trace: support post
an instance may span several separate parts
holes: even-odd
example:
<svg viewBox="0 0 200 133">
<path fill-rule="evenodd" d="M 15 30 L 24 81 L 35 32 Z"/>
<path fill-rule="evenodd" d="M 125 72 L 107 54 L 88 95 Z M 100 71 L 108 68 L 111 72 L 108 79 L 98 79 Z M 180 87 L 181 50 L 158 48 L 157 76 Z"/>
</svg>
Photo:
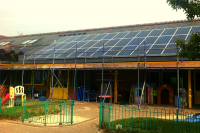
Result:
<svg viewBox="0 0 200 133">
<path fill-rule="evenodd" d="M 191 82 L 191 70 L 188 70 L 188 100 L 189 108 L 192 108 L 192 95 Z"/>
<path fill-rule="evenodd" d="M 178 97 L 178 112 L 179 110 L 179 105 L 180 107 L 179 102 L 179 58 L 177 58 L 177 83 Z"/>
<path fill-rule="evenodd" d="M 73 102 L 74 104 L 75 97 L 75 93 L 76 81 L 76 63 L 77 51 L 77 45 L 76 43 L 76 47 L 75 60 L 75 67 L 74 80 L 74 91 L 73 98 Z"/>
<path fill-rule="evenodd" d="M 114 103 L 117 103 L 117 97 L 118 91 L 117 93 L 118 89 L 118 70 L 115 70 L 115 82 L 114 95 Z"/>
</svg>

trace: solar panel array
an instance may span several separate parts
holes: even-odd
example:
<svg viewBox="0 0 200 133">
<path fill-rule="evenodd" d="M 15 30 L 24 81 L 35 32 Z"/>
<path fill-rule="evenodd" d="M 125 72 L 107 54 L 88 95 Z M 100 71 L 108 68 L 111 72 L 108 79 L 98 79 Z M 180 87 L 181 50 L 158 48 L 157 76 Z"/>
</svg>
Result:
<svg viewBox="0 0 200 133">
<path fill-rule="evenodd" d="M 33 55 L 30 56 L 29 59 L 34 58 L 51 58 L 60 59 L 58 58 L 89 57 L 112 56 L 115 57 L 125 57 L 137 55 L 144 55 L 146 51 L 146 55 L 172 55 L 176 54 L 178 50 L 174 44 L 176 39 L 183 39 L 187 41 L 189 40 L 190 36 L 193 32 L 200 32 L 200 25 L 195 27 L 185 27 L 168 29 L 164 29 L 148 30 L 138 31 L 122 32 L 114 33 L 94 34 L 88 35 L 70 36 L 64 37 L 57 41 L 57 42 L 50 45 L 39 51 Z"/>
</svg>

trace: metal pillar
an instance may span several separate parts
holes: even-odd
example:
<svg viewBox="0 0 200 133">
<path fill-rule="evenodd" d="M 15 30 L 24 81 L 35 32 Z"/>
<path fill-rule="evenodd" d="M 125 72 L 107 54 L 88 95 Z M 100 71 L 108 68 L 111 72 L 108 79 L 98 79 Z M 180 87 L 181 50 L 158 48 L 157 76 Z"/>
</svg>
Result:
<svg viewBox="0 0 200 133">
<path fill-rule="evenodd" d="M 177 57 L 177 84 L 178 96 L 178 112 L 179 110 L 179 59 Z"/>
<path fill-rule="evenodd" d="M 101 91 L 101 95 L 100 102 L 104 101 L 103 100 L 102 98 L 103 96 L 103 75 L 104 69 L 103 71 L 104 67 L 104 43 L 103 45 L 103 52 L 102 59 L 103 57 L 102 68 L 102 80 Z"/>
<path fill-rule="evenodd" d="M 191 82 L 191 70 L 188 70 L 188 100 L 189 108 L 192 108 L 192 95 Z"/>
<path fill-rule="evenodd" d="M 75 96 L 75 92 L 76 80 L 76 63 L 77 51 L 77 45 L 76 43 L 76 47 L 75 60 L 75 67 L 74 80 L 74 89 L 73 100 L 73 104 L 74 102 Z"/>
<path fill-rule="evenodd" d="M 22 85 L 23 87 L 23 83 L 24 71 L 24 66 L 25 56 L 26 44 L 25 42 L 24 49 L 24 54 L 23 65 L 22 78 Z"/>
<path fill-rule="evenodd" d="M 114 103 L 117 103 L 117 95 L 118 91 L 117 93 L 118 89 L 118 70 L 115 70 L 115 82 L 114 95 Z"/>
</svg>

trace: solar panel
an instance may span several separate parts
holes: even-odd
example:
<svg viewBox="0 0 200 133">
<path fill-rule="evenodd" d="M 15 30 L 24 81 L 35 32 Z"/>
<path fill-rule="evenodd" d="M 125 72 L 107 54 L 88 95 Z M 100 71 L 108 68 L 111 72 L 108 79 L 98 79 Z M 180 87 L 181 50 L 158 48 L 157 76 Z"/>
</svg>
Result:
<svg viewBox="0 0 200 133">
<path fill-rule="evenodd" d="M 117 54 L 119 55 L 129 55 L 139 46 L 127 46 L 125 47 L 124 48 L 124 49 Z"/>
<path fill-rule="evenodd" d="M 113 39 L 119 38 L 123 38 L 128 32 L 124 32 L 117 34 Z"/>
<path fill-rule="evenodd" d="M 182 28 L 178 28 L 178 29 L 175 34 L 188 34 L 188 33 L 191 28 L 192 27 L 186 27 Z"/>
<path fill-rule="evenodd" d="M 108 34 L 100 34 L 98 35 L 94 38 L 91 40 L 100 40 L 106 36 Z"/>
<path fill-rule="evenodd" d="M 173 35 L 177 29 L 176 28 L 174 29 L 165 29 L 163 33 L 161 34 L 164 35 Z"/>
<path fill-rule="evenodd" d="M 139 45 L 139 43 L 140 43 L 145 39 L 143 38 L 134 38 L 131 42 L 130 41 L 128 45 Z"/>
<path fill-rule="evenodd" d="M 148 35 L 151 36 L 159 36 L 163 31 L 163 29 L 159 30 L 154 30 Z"/>
<path fill-rule="evenodd" d="M 171 43 L 175 43 L 176 38 L 177 39 L 181 39 L 185 40 L 185 39 L 187 35 L 175 35 L 177 36 L 173 36 L 170 42 Z"/>
<path fill-rule="evenodd" d="M 96 41 L 91 41 L 87 42 L 84 46 L 83 44 L 82 48 L 86 48 L 90 47 L 96 43 L 98 42 Z"/>
<path fill-rule="evenodd" d="M 157 41 L 156 40 L 155 44 L 167 44 L 170 40 L 172 36 L 163 36 L 159 37 Z"/>
<path fill-rule="evenodd" d="M 62 42 L 70 38 L 71 37 L 64 37 L 58 40 L 56 41 L 58 42 Z"/>
<path fill-rule="evenodd" d="M 132 39 L 123 39 L 119 41 L 115 46 L 124 46 L 128 44 Z"/>
<path fill-rule="evenodd" d="M 118 34 L 116 33 L 111 33 L 109 34 L 105 37 L 102 39 L 111 39 L 116 35 Z"/>
<path fill-rule="evenodd" d="M 110 49 L 109 50 L 105 55 L 116 55 L 119 51 L 120 49 L 121 51 L 123 47 L 113 47 Z"/>
<path fill-rule="evenodd" d="M 145 53 L 145 44 L 146 48 L 147 55 L 160 54 L 175 54 L 176 49 L 174 45 L 176 39 L 186 39 L 187 42 L 190 37 L 189 33 L 196 32 L 200 31 L 200 26 L 194 27 L 184 27 L 168 29 L 160 29 L 140 31 L 123 32 L 115 33 L 92 34 L 90 35 L 68 36 L 60 39 L 56 42 L 44 48 L 35 54 L 38 56 L 31 56 L 27 58 L 54 58 L 54 48 L 55 52 L 56 58 L 60 58 L 75 57 L 76 53 L 78 57 L 84 58 L 85 56 L 96 57 L 101 57 L 102 55 L 109 56 L 126 56 L 135 55 L 137 56 L 140 52 L 140 55 Z M 104 45 L 104 51 L 102 50 Z M 76 51 L 76 46 L 77 48 L 77 54 Z"/>
<path fill-rule="evenodd" d="M 101 47 L 106 44 L 109 40 L 102 40 L 98 42 L 91 47 Z"/>
<path fill-rule="evenodd" d="M 137 32 L 130 32 L 123 38 L 132 38 L 136 36 L 139 32 L 140 31 L 135 31 Z"/>
<path fill-rule="evenodd" d="M 193 32 L 197 33 L 195 32 L 200 32 L 200 26 L 196 26 L 198 27 L 192 27 L 191 31 L 190 32 L 191 35 Z"/>
<path fill-rule="evenodd" d="M 148 30 L 150 31 L 142 31 L 136 36 L 139 37 L 145 37 L 152 31 Z"/>
<path fill-rule="evenodd" d="M 111 40 L 104 45 L 106 46 L 113 46 L 121 39 L 114 39 L 116 40 Z"/>
<path fill-rule="evenodd" d="M 158 38 L 159 37 L 147 37 L 145 43 L 148 44 L 154 44 L 155 42 Z"/>
<path fill-rule="evenodd" d="M 87 40 L 91 40 L 98 35 L 91 35 L 83 39 L 83 41 Z"/>
<path fill-rule="evenodd" d="M 86 36 L 81 36 L 74 40 L 75 41 L 80 41 L 89 36 L 84 35 Z"/>
</svg>

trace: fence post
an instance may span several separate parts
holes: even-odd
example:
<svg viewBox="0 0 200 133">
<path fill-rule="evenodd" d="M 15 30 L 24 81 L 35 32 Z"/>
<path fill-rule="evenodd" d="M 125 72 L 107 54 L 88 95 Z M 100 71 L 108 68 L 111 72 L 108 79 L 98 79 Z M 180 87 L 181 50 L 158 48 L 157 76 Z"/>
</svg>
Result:
<svg viewBox="0 0 200 133">
<path fill-rule="evenodd" d="M 45 121 L 44 125 L 46 126 L 46 122 L 47 110 L 47 102 L 46 100 L 45 107 Z"/>
<path fill-rule="evenodd" d="M 109 132 L 110 130 L 110 117 L 111 109 L 111 105 L 109 105 Z"/>
<path fill-rule="evenodd" d="M 104 121 L 104 102 L 102 102 L 102 121 Z"/>
<path fill-rule="evenodd" d="M 22 118 L 22 122 L 24 122 L 25 114 L 25 107 L 26 103 L 24 98 L 22 102 L 23 102 L 22 106 L 23 104 L 23 113 Z"/>
<path fill-rule="evenodd" d="M 177 133 L 179 132 L 179 128 L 178 119 L 178 114 L 179 112 L 177 108 L 176 112 L 177 118 Z"/>
<path fill-rule="evenodd" d="M 99 110 L 99 131 L 101 129 L 101 125 L 102 113 L 102 103 L 100 103 Z"/>
<path fill-rule="evenodd" d="M 63 101 L 60 101 L 60 123 L 62 123 L 62 116 L 61 118 L 62 114 L 62 106 L 61 108 L 62 104 L 61 102 Z"/>
<path fill-rule="evenodd" d="M 1 106 L 2 106 L 1 102 L 2 100 L 0 96 L 0 115 L 1 113 Z"/>
<path fill-rule="evenodd" d="M 71 104 L 70 102 L 71 106 L 71 125 L 73 122 L 73 107 L 74 103 L 71 99 Z"/>
</svg>

